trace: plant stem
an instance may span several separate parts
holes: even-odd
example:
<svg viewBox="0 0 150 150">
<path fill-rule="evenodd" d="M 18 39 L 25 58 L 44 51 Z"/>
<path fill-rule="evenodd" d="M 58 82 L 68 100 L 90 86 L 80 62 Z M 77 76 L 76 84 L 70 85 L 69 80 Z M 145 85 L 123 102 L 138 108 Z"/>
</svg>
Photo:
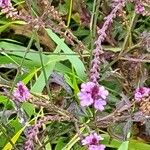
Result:
<svg viewBox="0 0 150 150">
<path fill-rule="evenodd" d="M 105 72 L 110 68 L 108 67 L 110 67 L 114 64 L 124 55 L 130 51 L 136 48 L 140 47 L 141 43 L 139 43 L 135 45 L 128 49 L 124 52 L 123 51 L 119 53 L 118 57 L 106 66 L 104 70 L 102 71 Z"/>
<path fill-rule="evenodd" d="M 131 20 L 130 25 L 128 28 L 127 36 L 125 38 L 122 48 L 121 52 L 118 54 L 121 55 L 126 48 L 128 44 L 129 39 L 131 39 L 131 33 L 134 23 L 134 21 L 136 17 L 136 13 L 134 12 Z"/>
<path fill-rule="evenodd" d="M 92 57 L 92 52 L 94 48 L 94 43 L 96 35 L 96 29 L 97 25 L 98 13 L 100 2 L 102 0 L 94 0 L 92 14 L 90 24 L 90 39 L 91 43 L 90 54 L 90 62 L 91 62 L 93 55 Z"/>
<path fill-rule="evenodd" d="M 67 27 L 69 27 L 71 18 L 72 13 L 73 1 L 74 0 L 70 0 L 70 4 L 68 17 L 67 23 Z"/>
<path fill-rule="evenodd" d="M 18 76 L 21 72 L 22 66 L 25 60 L 26 56 L 30 49 L 32 45 L 34 38 L 34 34 L 32 34 L 31 38 L 27 47 L 24 55 L 21 62 L 19 68 L 18 66 L 18 70 L 14 79 L 14 81 L 11 86 L 9 93 L 9 96 L 11 96 L 14 88 L 16 84 Z M 9 101 L 8 99 L 6 103 L 6 104 L 3 110 L 3 114 L 4 114 L 8 105 Z M 3 120 L 6 118 L 2 117 L 2 121 Z"/>
<path fill-rule="evenodd" d="M 96 29 L 98 17 L 99 13 L 98 14 L 100 3 L 101 0 L 97 0 L 96 8 L 95 13 L 94 21 L 93 26 L 93 37 L 97 36 L 96 35 Z"/>
<path fill-rule="evenodd" d="M 18 68 L 17 74 L 16 75 L 14 81 L 10 90 L 10 93 L 9 94 L 11 95 L 15 86 L 15 83 L 16 85 L 18 75 L 21 73 L 22 66 L 24 62 L 28 52 L 29 52 L 33 42 L 34 38 L 34 34 L 32 34 L 31 38 L 27 47 L 24 55 L 21 62 L 19 67 Z"/>
<path fill-rule="evenodd" d="M 41 48 L 39 39 L 37 35 L 37 31 L 35 31 L 35 33 L 36 37 L 35 35 L 36 40 L 36 44 L 35 45 L 39 52 L 40 59 L 42 68 L 45 81 L 45 83 L 47 90 L 50 101 L 52 98 L 52 94 L 51 96 L 49 85 L 47 81 L 48 81 L 48 79 L 46 73 L 44 64 L 42 54 L 42 48 Z"/>
<path fill-rule="evenodd" d="M 92 13 L 90 23 L 90 35 L 91 47 L 90 52 L 92 52 L 94 44 L 93 46 L 94 43 L 93 34 L 93 25 L 95 13 L 96 5 L 97 0 L 94 0 Z"/>
</svg>

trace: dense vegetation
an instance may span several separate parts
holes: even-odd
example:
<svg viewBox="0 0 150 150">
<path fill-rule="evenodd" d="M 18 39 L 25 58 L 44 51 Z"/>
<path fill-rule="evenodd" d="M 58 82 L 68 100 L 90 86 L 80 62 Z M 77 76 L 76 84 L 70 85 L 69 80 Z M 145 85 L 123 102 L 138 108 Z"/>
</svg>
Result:
<svg viewBox="0 0 150 150">
<path fill-rule="evenodd" d="M 58 150 L 150 150 L 150 50 L 150 0 L 24 0 L 0 0 L 0 150 Z"/>
</svg>

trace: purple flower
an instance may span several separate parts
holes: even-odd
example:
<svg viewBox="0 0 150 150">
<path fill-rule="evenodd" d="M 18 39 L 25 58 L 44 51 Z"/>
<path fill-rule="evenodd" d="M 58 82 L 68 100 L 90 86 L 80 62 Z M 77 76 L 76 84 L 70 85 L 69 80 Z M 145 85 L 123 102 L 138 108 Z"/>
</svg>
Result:
<svg viewBox="0 0 150 150">
<path fill-rule="evenodd" d="M 42 126 L 42 125 L 46 123 L 46 122 L 51 120 L 52 121 L 58 121 L 58 116 L 56 115 L 57 116 L 53 116 L 47 115 L 49 116 L 44 116 L 37 121 L 36 124 L 32 125 L 28 131 L 27 138 L 24 145 L 24 150 L 33 150 L 34 148 L 34 140 L 35 140 L 37 135 L 39 134 L 40 130 L 39 130 Z"/>
<path fill-rule="evenodd" d="M 117 15 L 118 10 L 122 9 L 125 6 L 126 0 L 113 0 L 113 8 L 109 15 L 103 19 L 105 19 L 105 21 L 101 29 L 98 29 L 98 35 L 99 35 L 97 40 L 95 42 L 95 49 L 93 51 L 93 60 L 91 61 L 90 76 L 90 81 L 96 83 L 98 83 L 100 69 L 100 65 L 103 59 L 103 55 L 102 54 L 104 53 L 102 45 L 102 43 L 105 39 L 107 35 L 107 31 L 110 25 L 111 23 L 112 25 L 113 20 Z"/>
<path fill-rule="evenodd" d="M 104 109 L 105 104 L 106 106 L 106 101 L 104 100 L 96 100 L 94 104 L 95 109 L 100 110 L 98 111 L 103 111 Z"/>
<path fill-rule="evenodd" d="M 84 137 L 86 138 L 82 140 L 82 145 L 94 145 L 98 144 L 100 140 L 104 140 L 103 139 L 100 135 L 97 135 L 97 133 L 93 133 L 89 135 L 90 136 Z"/>
<path fill-rule="evenodd" d="M 0 0 L 0 8 L 4 8 L 12 6 L 11 1 L 9 0 Z"/>
<path fill-rule="evenodd" d="M 144 6 L 139 2 L 140 3 L 136 3 L 135 6 L 135 10 L 137 14 L 143 14 L 145 10 Z"/>
<path fill-rule="evenodd" d="M 30 94 L 28 88 L 23 84 L 24 83 L 20 81 L 20 82 L 17 83 L 17 88 L 13 93 L 13 95 L 14 99 L 20 102 L 23 102 L 29 99 L 30 98 Z"/>
<path fill-rule="evenodd" d="M 144 87 L 139 87 L 141 88 L 137 88 L 135 92 L 134 97 L 136 101 L 140 101 L 143 97 L 146 97 L 150 95 L 150 88 Z"/>
<path fill-rule="evenodd" d="M 91 145 L 89 146 L 89 150 L 104 150 L 105 149 L 105 145 L 101 145 L 103 144 L 99 145 Z"/>
<path fill-rule="evenodd" d="M 78 98 L 79 96 L 81 106 L 89 106 L 93 104 L 95 108 L 96 109 L 102 111 L 104 110 L 104 106 L 106 105 L 106 99 L 108 95 L 108 91 L 102 86 L 98 86 L 96 83 L 90 82 L 85 83 L 81 84 L 81 92 L 78 93 Z"/>
<path fill-rule="evenodd" d="M 99 144 L 99 141 L 104 139 L 99 135 L 97 133 L 93 133 L 91 134 L 81 141 L 82 143 L 82 145 L 87 145 L 89 150 L 104 150 L 105 149 L 105 145 L 103 145 Z"/>
</svg>

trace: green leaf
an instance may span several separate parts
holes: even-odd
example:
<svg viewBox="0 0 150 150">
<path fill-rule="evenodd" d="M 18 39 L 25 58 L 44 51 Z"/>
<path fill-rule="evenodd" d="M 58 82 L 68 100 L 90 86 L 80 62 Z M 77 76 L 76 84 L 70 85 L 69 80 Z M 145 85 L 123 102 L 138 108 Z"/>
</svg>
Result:
<svg viewBox="0 0 150 150">
<path fill-rule="evenodd" d="M 10 109 L 14 106 L 13 105 L 12 101 L 9 100 L 6 96 L 0 95 L 0 103 L 2 103 L 3 104 L 5 108 Z"/>
<path fill-rule="evenodd" d="M 28 73 L 28 74 L 23 80 L 23 81 L 26 85 L 33 77 L 40 69 L 40 68 L 35 69 L 37 68 L 35 68 Z"/>
<path fill-rule="evenodd" d="M 55 67 L 55 70 L 59 72 L 61 72 L 65 74 L 65 73 L 69 74 L 71 71 L 72 70 L 63 64 L 59 62 L 58 62 Z"/>
<path fill-rule="evenodd" d="M 66 53 L 66 56 L 71 63 L 72 65 L 75 69 L 77 74 L 81 80 L 85 81 L 86 77 L 85 70 L 86 70 L 83 63 L 82 62 L 78 57 L 77 55 L 67 55 L 68 54 L 75 54 L 75 52 L 74 52 L 65 44 L 63 40 L 58 37 L 51 29 L 46 29 L 46 30 L 48 34 L 57 45 L 60 46 L 60 47 L 64 53 Z"/>
<path fill-rule="evenodd" d="M 54 69 L 56 62 L 58 62 L 66 59 L 66 57 L 64 56 L 60 56 L 62 55 L 58 56 L 60 55 L 56 56 L 49 56 L 49 59 L 46 65 L 45 64 L 45 69 L 47 78 L 47 80 Z M 32 92 L 40 93 L 42 92 L 45 85 L 45 81 L 44 74 L 42 71 L 40 75 L 31 89 Z"/>
<path fill-rule="evenodd" d="M 48 142 L 45 146 L 45 150 L 52 150 L 50 142 Z M 47 142 L 48 138 L 48 137 L 47 135 L 44 141 Z"/>
<path fill-rule="evenodd" d="M 8 58 L 6 59 L 9 59 L 15 64 L 19 66 L 19 65 L 14 59 L 4 52 L 0 52 Z"/>
<path fill-rule="evenodd" d="M 128 146 L 129 146 L 128 150 L 150 150 L 150 145 L 149 145 L 145 143 L 143 143 L 138 140 L 136 140 L 130 139 L 129 142 Z M 104 139 L 102 142 L 102 144 L 106 145 L 107 147 L 114 148 L 119 148 L 121 146 L 122 142 L 115 139 L 113 139 L 111 140 L 109 135 L 107 134 L 101 134 L 101 135 Z"/>
<path fill-rule="evenodd" d="M 118 149 L 119 150 L 128 150 L 129 141 L 126 141 L 122 143 Z"/>
<path fill-rule="evenodd" d="M 0 33 L 7 29 L 7 28 L 13 24 L 20 24 L 22 25 L 27 24 L 23 21 L 13 21 L 9 22 L 11 21 L 5 22 L 7 21 L 3 22 L 2 21 L 0 22 L 4 24 L 5 25 L 1 25 L 0 28 Z"/>
<path fill-rule="evenodd" d="M 32 117 L 30 116 L 34 115 L 35 111 L 34 105 L 30 103 L 26 102 L 25 101 L 22 105 L 22 107 L 29 117 Z"/>
<path fill-rule="evenodd" d="M 62 150 L 62 148 L 67 144 L 63 141 L 66 140 L 62 137 L 58 139 L 57 144 L 55 147 L 55 150 Z"/>
<path fill-rule="evenodd" d="M 17 56 L 10 55 L 8 56 L 11 56 L 11 59 L 8 59 L 8 57 L 0 55 L 0 61 L 1 59 L 0 64 L 12 64 L 16 65 L 17 64 L 13 62 L 17 62 L 18 65 L 21 61 L 23 59 Z M 38 63 L 33 62 L 32 60 L 27 60 L 27 58 L 24 62 L 23 67 L 24 69 L 24 67 L 28 69 L 33 69 L 37 67 L 40 67 L 40 64 Z"/>
<path fill-rule="evenodd" d="M 150 150 L 150 145 L 139 141 L 137 140 L 132 140 L 130 141 L 129 142 L 129 150 Z"/>
<path fill-rule="evenodd" d="M 24 57 L 25 51 L 26 51 L 26 47 L 22 46 L 21 45 L 8 42 L 0 41 L 0 48 L 3 48 L 5 53 L 10 54 L 17 56 Z M 41 65 L 41 63 L 40 58 L 38 53 L 35 53 L 35 51 L 31 49 L 30 48 L 30 52 L 26 55 L 26 59 L 28 59 L 32 61 L 37 64 Z M 44 62 L 45 63 L 49 60 L 48 56 L 47 56 L 43 54 L 42 55 Z"/>
<path fill-rule="evenodd" d="M 68 142 L 70 143 L 68 143 L 61 149 L 64 150 L 69 150 L 73 147 L 75 143 L 77 143 L 80 139 L 78 136 L 78 134 L 75 134 L 73 138 L 72 136 L 72 139 Z M 85 127 L 83 127 L 80 129 L 80 133 L 82 133 L 85 129 Z"/>
<path fill-rule="evenodd" d="M 25 125 L 24 127 L 19 130 L 13 137 L 14 138 L 11 138 L 12 143 L 15 144 L 18 139 L 19 138 L 21 134 L 24 130 L 26 127 Z M 9 141 L 2 150 L 11 150 L 12 148 L 12 146 Z"/>
<path fill-rule="evenodd" d="M 73 88 L 76 95 L 79 91 L 77 80 L 77 78 L 75 76 L 74 69 L 72 69 L 73 73 Z"/>
</svg>

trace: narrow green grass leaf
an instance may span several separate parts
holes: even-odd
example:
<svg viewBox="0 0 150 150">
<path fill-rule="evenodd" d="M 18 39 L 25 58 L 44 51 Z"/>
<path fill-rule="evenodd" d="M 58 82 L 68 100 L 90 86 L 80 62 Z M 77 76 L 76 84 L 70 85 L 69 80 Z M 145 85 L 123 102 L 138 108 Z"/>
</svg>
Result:
<svg viewBox="0 0 150 150">
<path fill-rule="evenodd" d="M 50 142 L 49 144 L 48 142 L 45 146 L 45 150 L 52 150 Z"/>
<path fill-rule="evenodd" d="M 129 150 L 150 150 L 150 145 L 139 141 L 137 140 L 132 140 L 130 141 L 129 142 Z"/>
<path fill-rule="evenodd" d="M 76 95 L 79 91 L 77 80 L 77 78 L 75 76 L 74 69 L 72 67 L 73 77 L 73 88 Z"/>
<path fill-rule="evenodd" d="M 139 141 L 140 140 L 136 140 L 130 139 L 128 145 L 128 150 L 150 150 L 150 145 L 147 144 Z M 117 149 L 121 146 L 122 142 L 115 139 L 112 139 L 110 143 L 110 136 L 107 134 L 101 134 L 101 135 L 104 139 L 102 142 L 102 144 L 106 145 L 108 147 L 113 148 L 117 148 Z"/>
<path fill-rule="evenodd" d="M 29 74 L 23 79 L 23 81 L 26 85 L 33 77 L 40 69 L 40 68 L 35 69 L 37 68 L 34 69 L 30 71 L 32 72 L 27 73 Z"/>
<path fill-rule="evenodd" d="M 17 56 L 23 57 L 26 50 L 26 47 L 16 44 L 8 42 L 0 41 L 0 48 L 3 48 L 5 53 L 10 54 Z M 40 58 L 38 53 L 33 53 L 29 52 L 26 57 L 26 59 L 32 60 L 34 62 L 40 64 Z M 45 63 L 49 60 L 48 56 L 47 56 L 43 54 L 42 55 L 44 62 Z M 32 49 L 29 51 L 33 51 Z"/>
<path fill-rule="evenodd" d="M 22 25 L 27 24 L 23 21 L 15 21 L 9 22 L 11 21 L 7 22 L 5 21 L 3 22 L 1 21 L 2 24 L 5 24 L 0 26 L 0 33 L 7 29 L 7 28 L 13 24 L 17 24 L 20 25 L 18 24 Z"/>
<path fill-rule="evenodd" d="M 5 56 L 17 65 L 19 65 L 19 63 L 17 63 L 14 59 L 4 52 L 1 52 L 1 54 L 5 55 Z"/>
<path fill-rule="evenodd" d="M 49 60 L 45 66 L 45 69 L 47 78 L 49 78 L 49 77 L 54 69 L 55 67 L 56 62 L 58 62 L 66 59 L 66 57 L 64 56 L 49 56 Z M 31 92 L 40 93 L 42 92 L 45 86 L 45 80 L 43 72 L 42 71 L 40 75 L 31 89 Z"/>
<path fill-rule="evenodd" d="M 122 143 L 118 149 L 119 150 L 128 150 L 129 141 L 126 141 Z"/>
<path fill-rule="evenodd" d="M 78 56 L 74 55 L 66 55 L 66 56 L 71 63 L 75 69 L 78 76 L 83 80 L 87 79 L 86 78 L 85 69 L 84 65 L 80 59 L 79 60 Z M 71 54 L 75 54 L 75 52 L 74 52 L 65 44 L 63 40 L 58 37 L 51 29 L 46 29 L 46 30 L 48 34 L 57 45 L 60 46 L 60 47 L 64 53 Z"/>
<path fill-rule="evenodd" d="M 21 134 L 24 130 L 26 127 L 25 125 L 24 127 L 19 130 L 13 137 L 11 140 L 13 143 L 14 145 L 18 139 L 19 138 Z M 9 143 L 11 142 L 7 143 L 3 149 L 1 150 L 11 150 L 12 149 L 12 145 Z"/>
<path fill-rule="evenodd" d="M 17 66 L 15 62 L 17 62 L 18 65 L 21 61 L 23 59 L 17 56 L 9 55 L 7 56 L 9 56 L 13 59 L 8 59 L 6 56 L 0 55 L 0 65 L 4 65 L 13 64 Z M 36 68 L 39 68 L 40 66 L 40 64 L 38 63 L 33 62 L 32 60 L 27 60 L 27 58 L 24 62 L 23 67 L 28 68 L 26 69 L 32 70 Z"/>
<path fill-rule="evenodd" d="M 62 148 L 62 150 L 70 150 L 73 146 L 73 145 L 79 141 L 80 139 L 78 136 L 78 134 L 74 134 L 76 135 L 69 141 L 70 142 L 66 144 L 65 147 Z M 85 129 L 85 127 L 83 127 L 80 129 L 80 133 L 82 133 Z"/>
</svg>

